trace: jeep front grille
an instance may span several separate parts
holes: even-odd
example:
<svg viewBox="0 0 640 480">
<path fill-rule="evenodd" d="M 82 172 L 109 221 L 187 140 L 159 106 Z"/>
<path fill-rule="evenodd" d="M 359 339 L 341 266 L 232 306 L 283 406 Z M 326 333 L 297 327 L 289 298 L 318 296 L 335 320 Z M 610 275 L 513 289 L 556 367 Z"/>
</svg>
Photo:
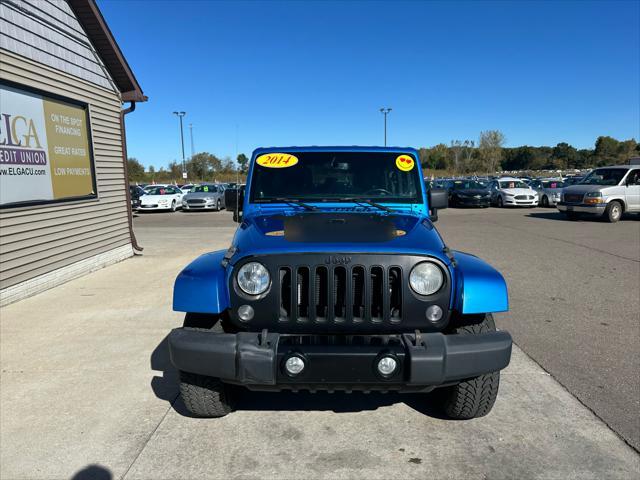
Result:
<svg viewBox="0 0 640 480">
<path fill-rule="evenodd" d="M 400 267 L 393 266 L 387 267 L 379 266 L 309 265 L 311 266 L 279 267 L 278 293 L 280 310 L 279 322 L 284 323 L 288 322 L 325 324 L 360 323 L 380 323 L 385 322 L 400 323 L 402 316 L 402 276 Z"/>
</svg>

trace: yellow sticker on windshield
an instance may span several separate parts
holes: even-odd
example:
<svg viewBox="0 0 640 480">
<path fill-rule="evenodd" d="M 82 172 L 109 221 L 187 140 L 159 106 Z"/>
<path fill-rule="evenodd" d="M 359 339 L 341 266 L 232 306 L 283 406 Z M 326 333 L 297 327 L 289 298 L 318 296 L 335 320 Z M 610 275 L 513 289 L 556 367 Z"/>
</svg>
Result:
<svg viewBox="0 0 640 480">
<path fill-rule="evenodd" d="M 293 155 L 285 153 L 270 153 L 268 154 L 264 154 L 257 157 L 256 162 L 259 165 L 269 168 L 287 168 L 296 165 L 298 162 L 298 158 Z"/>
<path fill-rule="evenodd" d="M 414 164 L 415 164 L 414 160 L 411 156 L 402 154 L 404 155 L 399 155 L 396 159 L 396 165 L 399 170 L 406 172 L 410 171 L 414 168 Z"/>
</svg>

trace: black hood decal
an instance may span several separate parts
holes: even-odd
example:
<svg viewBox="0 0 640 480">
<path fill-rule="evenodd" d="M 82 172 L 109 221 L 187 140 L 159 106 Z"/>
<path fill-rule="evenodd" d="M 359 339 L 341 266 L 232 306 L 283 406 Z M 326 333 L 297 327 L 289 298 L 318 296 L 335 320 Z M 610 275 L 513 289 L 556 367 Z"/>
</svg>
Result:
<svg viewBox="0 0 640 480">
<path fill-rule="evenodd" d="M 386 242 L 396 238 L 396 226 L 392 216 L 375 214 L 330 212 L 318 212 L 301 214 L 284 217 L 284 236 L 287 241 L 296 242 L 319 243 L 346 242 Z"/>
</svg>

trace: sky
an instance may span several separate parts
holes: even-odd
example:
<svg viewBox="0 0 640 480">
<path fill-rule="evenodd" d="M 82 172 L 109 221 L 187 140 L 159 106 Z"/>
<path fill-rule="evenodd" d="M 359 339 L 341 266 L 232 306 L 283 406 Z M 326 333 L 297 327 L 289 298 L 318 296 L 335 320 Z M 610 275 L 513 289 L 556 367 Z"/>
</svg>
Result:
<svg viewBox="0 0 640 480">
<path fill-rule="evenodd" d="M 592 148 L 598 135 L 609 135 L 621 140 L 640 137 L 640 1 L 566 2 L 537 1 L 465 2 L 269 2 L 98 0 L 99 6 L 149 101 L 138 105 L 136 111 L 126 116 L 128 155 L 157 168 L 181 157 L 179 125 L 172 111 L 184 111 L 185 155 L 191 155 L 190 127 L 192 123 L 195 152 L 208 151 L 223 159 L 264 146 L 321 145 L 383 145 L 385 135 L 381 107 L 393 108 L 388 117 L 388 145 L 419 148 L 458 139 L 477 140 L 481 130 L 499 129 L 506 135 L 506 146 L 571 144 L 578 148 Z"/>
</svg>

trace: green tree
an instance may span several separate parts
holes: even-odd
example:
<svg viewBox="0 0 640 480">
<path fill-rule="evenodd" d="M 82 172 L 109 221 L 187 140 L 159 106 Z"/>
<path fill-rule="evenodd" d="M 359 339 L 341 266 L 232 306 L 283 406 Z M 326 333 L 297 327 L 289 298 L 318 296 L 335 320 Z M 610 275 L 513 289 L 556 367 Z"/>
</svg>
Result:
<svg viewBox="0 0 640 480">
<path fill-rule="evenodd" d="M 552 157 L 555 161 L 555 165 L 560 168 L 575 168 L 579 157 L 578 152 L 574 147 L 565 142 L 560 142 L 553 148 Z"/>
<path fill-rule="evenodd" d="M 248 169 L 249 158 L 243 153 L 242 153 L 237 156 L 237 162 L 239 166 L 240 172 L 244 174 L 247 173 Z"/>
<path fill-rule="evenodd" d="M 609 136 L 599 136 L 595 142 L 594 159 L 595 163 L 599 166 L 615 163 L 618 157 L 620 142 L 617 140 Z"/>
<path fill-rule="evenodd" d="M 145 177 L 145 170 L 143 165 L 135 158 L 130 158 L 127 159 L 128 178 L 130 182 L 144 181 Z"/>
<path fill-rule="evenodd" d="M 489 130 L 480 132 L 479 145 L 478 147 L 480 156 L 484 163 L 486 170 L 491 173 L 495 172 L 500 165 L 502 158 L 502 148 L 506 140 L 504 134 L 498 130 Z"/>
<path fill-rule="evenodd" d="M 187 170 L 189 178 L 193 180 L 206 181 L 211 181 L 216 173 L 220 171 L 222 167 L 222 161 L 214 155 L 207 152 L 202 152 L 194 155 L 187 162 Z"/>
</svg>

